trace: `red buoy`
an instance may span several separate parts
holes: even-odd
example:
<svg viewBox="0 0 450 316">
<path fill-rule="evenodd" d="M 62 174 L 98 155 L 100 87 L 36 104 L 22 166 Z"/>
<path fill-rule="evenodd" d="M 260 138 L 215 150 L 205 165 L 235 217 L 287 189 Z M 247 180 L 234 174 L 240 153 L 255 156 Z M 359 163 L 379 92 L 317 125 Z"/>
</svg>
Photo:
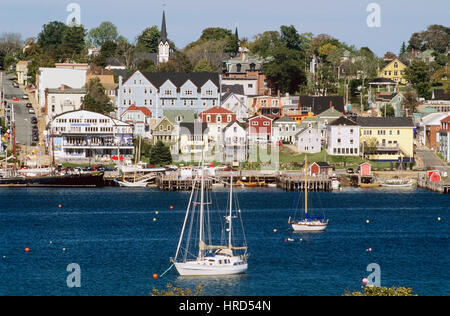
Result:
<svg viewBox="0 0 450 316">
<path fill-rule="evenodd" d="M 29 252 L 31 250 L 29 248 L 25 248 L 25 252 Z"/>
<path fill-rule="evenodd" d="M 158 274 L 154 273 L 156 274 L 153 274 L 153 278 L 156 279 L 158 278 Z"/>
<path fill-rule="evenodd" d="M 172 206 L 170 206 L 170 209 L 173 210 L 175 208 Z"/>
</svg>

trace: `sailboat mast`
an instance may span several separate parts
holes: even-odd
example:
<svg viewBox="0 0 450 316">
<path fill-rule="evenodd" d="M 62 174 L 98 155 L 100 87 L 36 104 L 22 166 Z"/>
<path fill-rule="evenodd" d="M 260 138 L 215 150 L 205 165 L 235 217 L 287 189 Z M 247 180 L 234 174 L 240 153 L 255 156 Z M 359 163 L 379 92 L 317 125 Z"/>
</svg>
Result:
<svg viewBox="0 0 450 316">
<path fill-rule="evenodd" d="M 204 185 L 205 173 L 203 157 L 202 156 L 201 179 L 201 192 L 200 209 L 200 213 L 199 226 L 200 224 L 199 233 L 199 252 L 198 257 L 203 258 L 202 254 L 203 234 L 203 229 L 204 213 Z"/>
<path fill-rule="evenodd" d="M 229 217 L 229 244 L 228 242 L 230 250 L 232 247 L 231 241 L 232 233 L 232 217 L 233 199 L 232 201 L 233 193 L 233 174 L 231 174 L 230 183 L 230 192 Z"/>
<path fill-rule="evenodd" d="M 307 156 L 305 153 L 305 171 L 304 169 L 305 175 L 305 215 L 307 214 L 308 210 L 308 186 L 307 169 L 308 171 L 307 162 Z"/>
</svg>

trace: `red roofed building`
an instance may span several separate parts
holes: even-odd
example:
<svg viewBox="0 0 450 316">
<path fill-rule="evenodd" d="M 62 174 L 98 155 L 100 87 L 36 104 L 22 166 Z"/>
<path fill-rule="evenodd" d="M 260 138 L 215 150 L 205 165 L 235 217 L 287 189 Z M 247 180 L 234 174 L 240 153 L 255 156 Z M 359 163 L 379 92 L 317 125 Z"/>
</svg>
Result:
<svg viewBox="0 0 450 316">
<path fill-rule="evenodd" d="M 439 151 L 444 158 L 447 162 L 450 162 L 450 116 L 448 116 L 442 120 L 441 121 L 441 125 L 439 133 Z"/>
<path fill-rule="evenodd" d="M 120 117 L 120 120 L 130 124 L 134 124 L 134 135 L 139 136 L 143 138 L 151 138 L 150 129 L 150 120 L 152 116 L 152 112 L 146 107 L 139 107 L 133 104 L 122 113 Z"/>
<path fill-rule="evenodd" d="M 211 141 L 221 142 L 223 133 L 223 129 L 230 123 L 236 121 L 236 114 L 229 110 L 222 107 L 215 106 L 203 112 L 199 115 L 201 122 L 208 124 L 208 136 Z"/>
<path fill-rule="evenodd" d="M 249 119 L 248 134 L 248 139 L 250 143 L 270 143 L 272 136 L 272 125 L 273 121 L 272 119 L 262 115 L 258 115 Z"/>
</svg>

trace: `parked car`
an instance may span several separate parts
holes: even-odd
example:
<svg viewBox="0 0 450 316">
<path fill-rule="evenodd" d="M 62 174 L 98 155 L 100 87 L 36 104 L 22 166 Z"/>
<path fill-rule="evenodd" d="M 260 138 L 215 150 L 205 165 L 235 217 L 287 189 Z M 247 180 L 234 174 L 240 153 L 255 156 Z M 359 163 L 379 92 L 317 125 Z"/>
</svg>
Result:
<svg viewBox="0 0 450 316">
<path fill-rule="evenodd" d="M 37 135 L 32 135 L 32 141 L 39 141 L 39 136 Z"/>
<path fill-rule="evenodd" d="M 347 171 L 348 174 L 353 174 L 354 173 L 354 169 L 352 168 L 348 168 Z"/>
<path fill-rule="evenodd" d="M 31 123 L 33 124 L 37 124 L 38 122 L 37 118 L 36 117 L 32 117 L 31 119 Z"/>
<path fill-rule="evenodd" d="M 32 108 L 32 104 L 31 103 L 27 103 L 26 106 L 28 108 Z"/>
<path fill-rule="evenodd" d="M 35 112 L 33 108 L 31 108 L 28 110 L 29 114 L 35 114 Z"/>
<path fill-rule="evenodd" d="M 24 99 L 28 100 L 29 98 L 27 94 L 24 94 L 22 97 L 22 99 Z"/>
<path fill-rule="evenodd" d="M 14 88 L 19 88 L 19 84 L 17 82 L 13 82 L 12 84 Z"/>
</svg>

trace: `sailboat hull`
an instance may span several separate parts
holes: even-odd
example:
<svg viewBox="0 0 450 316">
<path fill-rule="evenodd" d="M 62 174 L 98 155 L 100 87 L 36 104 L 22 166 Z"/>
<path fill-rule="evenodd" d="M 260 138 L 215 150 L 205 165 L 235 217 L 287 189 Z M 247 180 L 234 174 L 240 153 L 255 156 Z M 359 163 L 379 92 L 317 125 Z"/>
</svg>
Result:
<svg viewBox="0 0 450 316">
<path fill-rule="evenodd" d="M 205 276 L 228 275 L 233 275 L 246 273 L 248 268 L 248 264 L 244 262 L 238 265 L 229 264 L 217 265 L 210 265 L 205 261 L 193 261 L 191 262 L 179 263 L 175 263 L 175 266 L 180 276 Z"/>
<path fill-rule="evenodd" d="M 307 222 L 299 222 L 297 223 L 291 223 L 291 225 L 294 231 L 299 232 L 315 232 L 324 231 L 327 227 L 328 223 L 324 223 L 320 222 L 321 223 Z"/>
<path fill-rule="evenodd" d="M 120 187 L 140 188 L 144 188 L 147 187 L 148 183 L 146 182 L 129 182 L 117 181 Z"/>
</svg>

